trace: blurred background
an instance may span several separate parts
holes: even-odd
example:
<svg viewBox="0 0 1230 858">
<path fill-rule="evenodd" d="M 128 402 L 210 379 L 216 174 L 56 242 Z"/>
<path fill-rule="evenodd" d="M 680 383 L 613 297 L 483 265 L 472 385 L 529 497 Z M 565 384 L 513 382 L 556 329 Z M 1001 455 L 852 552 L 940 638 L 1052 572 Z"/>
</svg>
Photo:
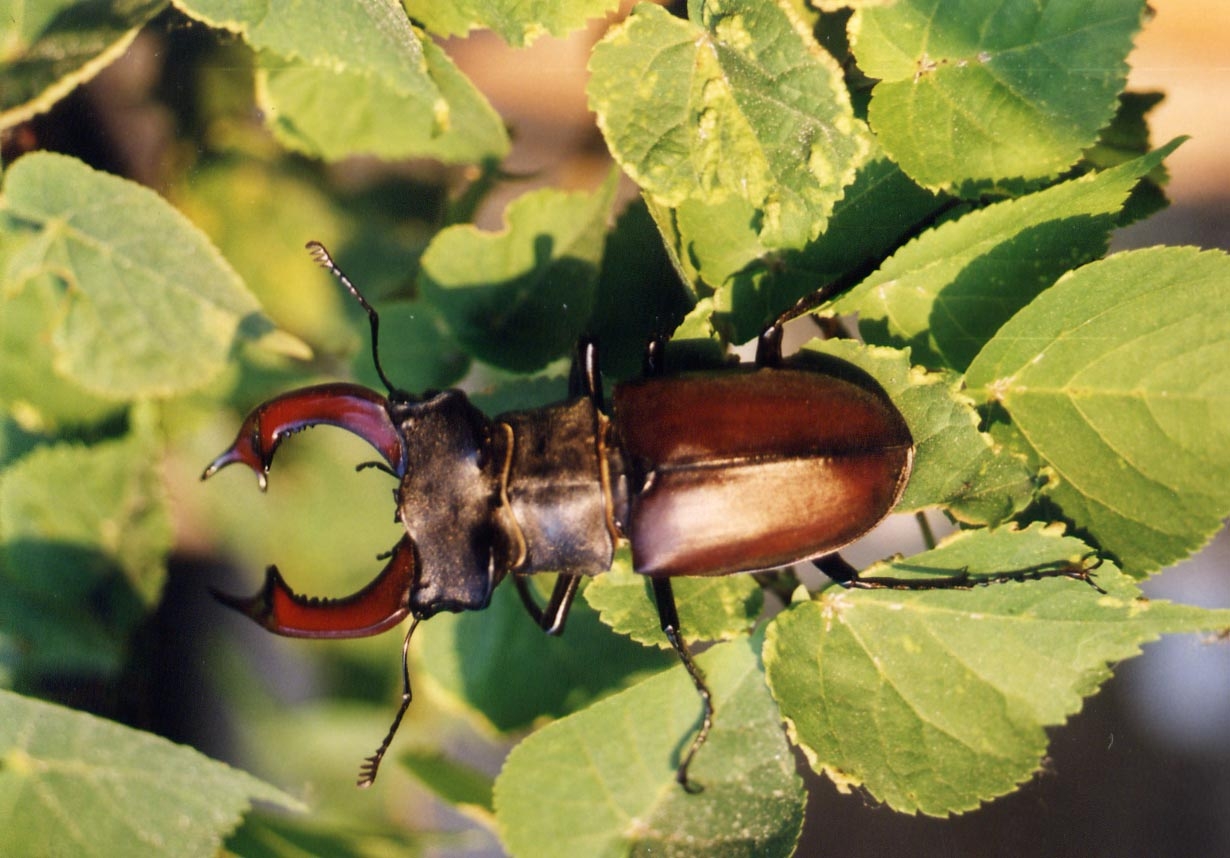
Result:
<svg viewBox="0 0 1230 858">
<path fill-rule="evenodd" d="M 229 443 L 236 416 L 223 415 L 166 469 L 177 512 L 177 545 L 163 606 L 143 633 L 150 658 L 140 674 L 127 677 L 126 697 L 158 702 L 126 713 L 127 719 L 285 784 L 333 784 L 308 800 L 367 832 L 375 855 L 384 826 L 404 823 L 456 833 L 424 847 L 431 854 L 499 855 L 494 839 L 451 811 L 437 806 L 406 774 L 387 766 L 381 792 L 357 793 L 348 774 L 378 741 L 396 697 L 396 643 L 391 636 L 333 645 L 340 656 L 272 637 L 217 607 L 204 595 L 207 583 L 242 593 L 254 589 L 263 564 L 274 558 L 293 571 L 297 590 L 336 594 L 357 588 L 375 567 L 359 561 L 395 538 L 379 473 L 348 474 L 346 463 L 363 460 L 362 445 L 332 437 L 304 439 L 272 479 L 269 496 L 259 496 L 250 474 L 227 473 L 203 487 L 195 481 L 201 465 Z M 1065 727 L 1055 731 L 1046 769 L 1019 792 L 956 820 L 909 818 L 878 807 L 863 794 L 843 795 L 813 775 L 802 855 L 1023 856 L 1230 855 L 1230 647 L 1180 635 L 1150 645 Z M 1165 243 L 1230 248 L 1230 53 L 1230 4 L 1222 0 L 1153 0 L 1154 15 L 1132 57 L 1131 89 L 1164 92 L 1167 98 L 1150 116 L 1155 145 L 1182 134 L 1193 138 L 1168 160 L 1170 209 L 1119 234 L 1116 250 Z M 482 206 L 479 223 L 495 228 L 506 201 L 536 185 L 595 188 L 610 165 L 583 94 L 588 48 L 606 29 L 601 22 L 567 40 L 544 39 L 517 51 L 487 33 L 449 42 L 448 50 L 514 130 L 514 149 L 504 168 L 523 179 L 501 185 Z M 175 86 L 164 78 L 163 42 L 151 35 L 42 122 L 48 147 L 89 154 L 90 163 L 156 186 L 225 246 L 228 214 L 212 195 L 220 174 L 189 173 L 186 182 L 166 188 L 177 161 L 170 120 L 150 91 L 173 100 Z M 317 235 L 311 207 L 247 177 L 254 208 L 281 207 L 281 243 L 247 262 L 275 279 L 294 280 L 311 268 L 300 248 Z M 1149 583 L 1151 596 L 1214 607 L 1230 607 L 1230 538 L 1224 533 L 1197 557 Z M 480 769 L 496 772 L 507 746 L 450 711 L 445 696 L 425 680 L 404 734 L 428 730 L 452 736 L 457 754 Z M 335 341 L 339 352 L 362 351 L 351 329 L 321 320 L 341 304 L 291 291 L 261 299 L 284 302 L 278 309 Z M 921 549 L 916 527 L 910 520 L 890 522 L 846 555 L 858 566 L 892 552 Z M 52 690 L 58 699 L 109 715 L 119 708 L 111 693 L 80 685 Z M 297 543 L 297 533 L 321 528 L 337 534 L 326 558 Z M 456 177 L 436 164 L 406 166 L 408 181 L 439 184 Z M 330 459 L 337 482 L 304 481 L 314 455 Z M 212 543 L 218 531 L 251 536 L 244 550 Z M 353 178 L 381 167 L 359 161 L 343 168 Z M 389 241 L 414 241 L 412 226 Z M 214 70 L 222 80 L 231 70 L 220 64 Z M 332 288 L 318 279 L 310 289 Z"/>
</svg>

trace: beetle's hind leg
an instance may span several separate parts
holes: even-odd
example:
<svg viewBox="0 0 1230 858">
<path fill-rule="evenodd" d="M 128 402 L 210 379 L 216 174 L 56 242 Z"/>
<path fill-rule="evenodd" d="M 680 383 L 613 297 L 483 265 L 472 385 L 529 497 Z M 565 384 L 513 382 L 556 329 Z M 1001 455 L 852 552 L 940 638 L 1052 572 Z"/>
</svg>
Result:
<svg viewBox="0 0 1230 858">
<path fill-rule="evenodd" d="M 696 754 L 705 742 L 712 727 L 714 711 L 711 694 L 702 671 L 696 664 L 682 635 L 670 578 L 662 576 L 651 576 L 651 582 L 662 629 L 687 671 L 702 702 L 702 717 L 700 726 L 686 751 L 682 756 L 676 771 L 676 780 L 688 793 L 698 793 L 704 788 L 690 781 L 688 775 L 689 768 Z"/>
<path fill-rule="evenodd" d="M 1100 593 L 1106 593 L 1091 576 L 1101 564 L 1101 559 L 1094 553 L 1087 554 L 1077 562 L 1059 562 L 1035 565 L 992 575 L 975 576 L 970 574 L 968 568 L 957 569 L 954 574 L 922 578 L 865 577 L 836 552 L 811 561 L 817 568 L 835 582 L 846 588 L 859 589 L 931 590 L 940 589 L 969 589 L 979 586 L 1054 577 L 1065 577 L 1085 583 Z"/>
</svg>

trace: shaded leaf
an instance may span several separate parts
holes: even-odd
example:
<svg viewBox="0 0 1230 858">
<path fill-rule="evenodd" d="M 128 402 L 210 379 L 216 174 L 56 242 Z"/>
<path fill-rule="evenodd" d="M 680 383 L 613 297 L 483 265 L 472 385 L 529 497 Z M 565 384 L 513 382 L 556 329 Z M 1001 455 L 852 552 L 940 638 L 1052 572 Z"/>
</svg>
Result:
<svg viewBox="0 0 1230 858">
<path fill-rule="evenodd" d="M 165 557 L 173 542 L 169 513 L 150 437 L 138 433 L 126 439 L 86 447 L 65 443 L 40 447 L 0 473 L 0 576 L 7 594 L 0 608 L 0 625 L 25 644 L 27 671 L 110 672 L 119 667 L 128 633 L 158 599 L 165 576 Z"/>
<path fill-rule="evenodd" d="M 927 366 L 963 369 L 1000 325 L 1068 269 L 1103 255 L 1131 188 L 1179 144 L 1177 140 L 1151 154 L 1097 174 L 1087 175 L 1018 199 L 1004 201 L 938 226 L 905 246 L 862 283 L 832 304 L 837 313 L 859 313 L 861 333 L 868 342 L 911 347 L 913 360 Z"/>
<path fill-rule="evenodd" d="M 6 173 L 2 208 L 11 220 L 10 228 L 34 234 L 9 261 L 4 280 L 15 285 L 47 272 L 68 285 L 61 320 L 53 335 L 57 370 L 92 392 L 108 397 L 161 396 L 198 387 L 212 379 L 225 366 L 236 338 L 268 334 L 273 328 L 259 313 L 258 305 L 217 251 L 198 230 L 155 193 L 131 182 L 93 170 L 75 159 L 48 153 L 33 153 L 18 160 Z"/>
<path fill-rule="evenodd" d="M 216 853 L 224 836 L 235 827 L 253 800 L 268 801 L 292 810 L 303 809 L 299 802 L 276 788 L 209 758 L 190 748 L 85 714 L 0 690 L 0 804 L 7 822 L 0 830 L 0 850 L 10 855 L 72 854 L 86 856 L 198 856 Z"/>
<path fill-rule="evenodd" d="M 400 754 L 398 759 L 417 779 L 443 800 L 454 806 L 489 815 L 493 812 L 493 791 L 494 779 L 481 771 L 451 759 L 436 751 L 411 750 Z"/>
<path fill-rule="evenodd" d="M 1065 577 L 992 584 L 967 589 L 847 591 L 833 587 L 812 600 L 794 604 L 769 625 L 764 655 L 768 680 L 793 736 L 815 770 L 825 772 L 842 790 L 860 786 L 897 811 L 941 815 L 965 811 L 1015 788 L 1038 770 L 1048 742 L 1045 728 L 1063 723 L 1110 675 L 1110 664 L 1138 653 L 1140 645 L 1164 633 L 1205 630 L 1230 624 L 1230 611 L 1213 611 L 1143 599 L 1132 581 L 1107 562 L 1095 572 L 1101 594 L 1087 583 Z M 929 552 L 869 568 L 863 575 L 882 577 L 967 573 L 974 578 L 1028 569 L 1087 565 L 1087 546 L 1056 529 L 1035 526 L 1027 530 L 980 530 L 961 532 Z"/>
<path fill-rule="evenodd" d="M 852 20 L 853 50 L 863 71 L 880 80 L 872 94 L 868 118 L 886 152 L 921 186 L 975 192 L 994 180 L 1053 176 L 1075 163 L 1113 116 L 1128 73 L 1127 58 L 1144 13 L 1144 0 L 1052 0 L 1046 3 L 948 3 L 937 0 L 901 0 L 889 7 L 861 9 Z"/>
<path fill-rule="evenodd" d="M 469 224 L 450 226 L 436 234 L 421 260 L 420 281 L 423 296 L 435 306 L 452 333 L 470 354 L 500 367 L 523 371 L 536 369 L 569 352 L 590 318 L 617 176 L 613 171 L 595 193 L 568 193 L 547 189 L 527 193 L 510 203 L 505 214 L 506 228 L 498 233 L 486 233 Z"/>
<path fill-rule="evenodd" d="M 1230 280 L 1230 261 L 1222 252 L 1200 252 L 1191 248 L 1159 248 L 1116 255 L 1068 274 L 1021 311 L 995 335 L 971 365 L 965 380 L 972 396 L 1005 409 L 1019 435 L 1047 466 L 1052 478 L 1045 491 L 1068 518 L 1087 531 L 1133 575 L 1152 572 L 1188 555 L 1210 538 L 1230 511 L 1230 379 L 1230 314 L 1223 309 Z"/>
<path fill-rule="evenodd" d="M 416 637 L 416 658 L 422 672 L 429 673 L 447 693 L 482 713 L 498 730 L 524 729 L 542 716 L 558 717 L 570 713 L 627 682 L 635 674 L 669 665 L 674 657 L 633 643 L 609 631 L 581 598 L 574 603 L 563 636 L 549 637 L 528 617 L 510 583 L 496 590 L 490 606 L 480 613 L 438 614 Z"/>
<path fill-rule="evenodd" d="M 681 665 L 535 733 L 512 750 L 495 785 L 495 804 L 504 843 L 514 856 L 623 856 L 631 852 L 671 856 L 787 856 L 793 853 L 802 823 L 804 793 L 755 655 L 756 642 L 738 641 L 717 645 L 697 659 L 714 693 L 715 727 L 691 768 L 691 778 L 705 788 L 700 794 L 689 795 L 673 780 L 679 752 L 690 742 L 699 714 L 699 700 Z"/>
<path fill-rule="evenodd" d="M 770 2 L 745 3 L 716 0 L 701 5 L 698 19 L 682 22 L 657 5 L 639 4 L 627 21 L 610 31 L 592 53 L 589 101 L 613 155 L 634 180 L 661 204 L 675 207 L 690 199 L 715 205 L 734 195 L 745 200 L 757 211 L 760 239 L 770 247 L 800 246 L 821 231 L 834 205 L 868 151 L 865 129 L 854 119 L 839 67 L 780 7 Z"/>
<path fill-rule="evenodd" d="M 79 0 L 24 0 L 6 5 L 5 14 L 0 15 L 0 42 L 3 46 L 3 73 L 0 77 L 0 128 L 7 128 L 45 111 L 79 85 L 89 80 L 125 53 L 142 26 L 167 5 L 166 0 L 108 0 L 86 3 Z"/>
</svg>

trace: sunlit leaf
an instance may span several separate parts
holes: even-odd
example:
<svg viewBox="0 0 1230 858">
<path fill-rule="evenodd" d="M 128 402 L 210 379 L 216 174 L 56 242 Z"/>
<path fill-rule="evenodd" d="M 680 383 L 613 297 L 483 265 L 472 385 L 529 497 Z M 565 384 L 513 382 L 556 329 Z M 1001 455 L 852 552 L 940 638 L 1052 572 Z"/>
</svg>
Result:
<svg viewBox="0 0 1230 858">
<path fill-rule="evenodd" d="M 1180 559 L 1207 541 L 1230 513 L 1230 348 L 1230 317 L 1224 300 L 1230 285 L 1230 259 L 1220 252 L 1200 252 L 1191 248 L 1160 248 L 1117 255 L 1069 274 L 1023 309 L 993 337 L 970 366 L 966 379 L 971 395 L 1003 407 L 1020 436 L 1048 467 L 1051 479 L 1045 490 L 1066 517 L 1088 532 L 1132 574 L 1149 573 Z"/>
<path fill-rule="evenodd" d="M 629 175 L 660 203 L 673 207 L 691 199 L 714 205 L 732 196 L 745 200 L 757 211 L 760 237 L 766 245 L 798 247 L 818 234 L 868 149 L 864 130 L 854 118 L 838 66 L 782 9 L 771 2 L 744 4 L 715 0 L 699 5 L 699 20 L 682 21 L 656 5 L 640 4 L 626 22 L 610 31 L 595 49 L 590 64 L 589 100 L 613 155 Z"/>
<path fill-rule="evenodd" d="M 671 856 L 791 856 L 802 824 L 804 794 L 751 643 L 745 640 L 718 645 L 697 659 L 714 693 L 715 718 L 713 731 L 691 767 L 690 778 L 704 789 L 698 794 L 688 794 L 675 781 L 675 764 L 697 725 L 700 701 L 681 666 L 535 732 L 512 751 L 495 786 L 495 805 L 505 845 L 514 856 L 618 856 L 632 853 Z"/>
<path fill-rule="evenodd" d="M 547 34 L 562 37 L 584 25 L 590 19 L 600 17 L 618 7 L 618 0 L 538 0 L 530 4 L 518 0 L 403 0 L 403 4 L 411 16 L 420 21 L 434 34 L 445 36 L 462 36 L 475 29 L 483 28 L 495 31 L 509 44 L 520 46 L 528 44 Z"/>
<path fill-rule="evenodd" d="M 10 228 L 34 234 L 9 262 L 5 280 L 14 285 L 41 274 L 52 274 L 66 285 L 61 320 L 52 337 L 57 370 L 92 392 L 115 398 L 164 395 L 199 387 L 214 377 L 226 363 L 237 338 L 258 336 L 273 330 L 253 298 L 209 241 L 179 213 L 148 188 L 92 169 L 74 159 L 50 153 L 35 153 L 20 159 L 6 172 L 2 210 L 11 220 Z"/>
<path fill-rule="evenodd" d="M 988 584 L 970 589 L 848 591 L 833 587 L 812 600 L 795 603 L 769 626 L 764 655 L 768 679 L 793 739 L 803 748 L 813 769 L 826 773 L 840 789 L 862 787 L 897 811 L 938 815 L 966 811 L 1015 788 L 1039 769 L 1047 744 L 1046 728 L 1063 723 L 1110 675 L 1110 664 L 1138 653 L 1140 646 L 1164 633 L 1205 630 L 1230 625 L 1230 611 L 1211 611 L 1142 598 L 1130 579 L 1106 562 L 1095 572 L 1102 594 L 1087 582 L 1066 577 Z M 1034 527 L 1027 530 L 969 531 L 958 534 L 932 551 L 870 568 L 863 575 L 880 577 L 968 575 L 974 578 L 1033 569 L 1089 568 L 1088 547 L 1053 528 Z"/>
<path fill-rule="evenodd" d="M 1053 176 L 1076 162 L 1113 115 L 1128 71 L 1127 58 L 1145 10 L 1144 0 L 1054 0 L 1050 2 L 998 4 L 936 0 L 902 0 L 889 6 L 861 9 L 851 22 L 854 52 L 863 71 L 880 80 L 872 94 L 868 118 L 886 152 L 920 185 L 976 191 L 994 180 Z"/>
</svg>

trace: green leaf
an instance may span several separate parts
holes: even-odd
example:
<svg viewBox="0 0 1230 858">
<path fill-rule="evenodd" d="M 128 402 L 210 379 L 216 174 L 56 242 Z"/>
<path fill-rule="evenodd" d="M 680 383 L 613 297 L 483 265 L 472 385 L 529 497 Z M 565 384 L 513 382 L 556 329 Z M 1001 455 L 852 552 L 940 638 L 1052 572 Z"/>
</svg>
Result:
<svg viewBox="0 0 1230 858">
<path fill-rule="evenodd" d="M 1066 517 L 1088 532 L 1132 575 L 1152 572 L 1187 555 L 1212 537 L 1230 511 L 1230 349 L 1230 317 L 1224 300 L 1230 285 L 1230 261 L 1222 252 L 1200 252 L 1191 248 L 1159 248 L 1116 255 L 1069 274 L 1032 302 L 1001 329 L 972 363 L 965 379 L 971 395 L 1004 408 L 1020 436 L 1048 467 L 1052 478 L 1045 490 Z"/>
<path fill-rule="evenodd" d="M 455 807 L 488 816 L 493 812 L 493 778 L 477 769 L 451 759 L 438 751 L 411 750 L 398 755 L 399 762 L 413 773 L 415 777 L 439 797 Z"/>
<path fill-rule="evenodd" d="M 678 604 L 683 635 L 689 642 L 723 640 L 750 633 L 763 607 L 763 590 L 751 575 L 673 578 L 672 588 Z M 595 579 L 585 590 L 585 599 L 606 625 L 640 643 L 670 649 L 670 644 L 661 629 L 648 578 L 633 571 L 629 554 L 625 551 L 617 555 L 611 570 Z"/>
<path fill-rule="evenodd" d="M 55 371 L 51 332 L 59 320 L 60 290 L 53 277 L 38 276 L 25 283 L 12 294 L 0 292 L 0 405 L 15 416 L 26 429 L 46 432 L 65 425 L 73 426 L 94 423 L 115 415 L 122 405 L 115 401 L 97 397 Z"/>
<path fill-rule="evenodd" d="M 676 328 L 695 301 L 680 282 L 662 243 L 661 238 L 643 200 L 636 200 L 625 209 L 607 236 L 593 312 L 586 332 L 600 345 L 601 366 L 606 379 L 619 380 L 639 376 L 642 372 L 646 345 L 654 337 L 668 334 Z"/>
<path fill-rule="evenodd" d="M 779 715 L 767 692 L 755 652 L 758 642 L 740 641 L 717 645 L 697 659 L 714 693 L 714 730 L 691 766 L 691 779 L 705 788 L 698 794 L 688 794 L 674 781 L 674 766 L 697 726 L 700 704 L 687 674 L 680 666 L 534 733 L 511 752 L 495 785 L 495 804 L 504 844 L 513 856 L 621 856 L 634 853 L 673 856 L 787 856 L 793 853 L 802 823 L 804 792 L 780 728 Z"/>
<path fill-rule="evenodd" d="M 288 148 L 331 161 L 363 153 L 384 158 L 428 157 L 448 163 L 470 163 L 506 157 L 510 143 L 502 119 L 436 43 L 427 40 L 422 46 L 426 71 L 434 85 L 403 91 L 383 77 L 372 77 L 359 69 L 322 67 L 308 63 L 291 63 L 274 54 L 262 53 L 257 96 L 278 139 Z"/>
<path fill-rule="evenodd" d="M 47 110 L 79 85 L 88 81 L 125 53 L 142 26 L 167 5 L 165 0 L 109 0 L 87 3 L 76 0 L 21 0 L 5 4 L 4 14 L 0 15 L 0 42 L 3 46 L 3 73 L 0 77 L 0 128 L 8 128 Z"/>
<path fill-rule="evenodd" d="M 674 215 L 681 245 L 686 248 L 699 279 L 715 290 L 717 323 L 730 328 L 733 343 L 748 342 L 797 301 L 824 286 L 879 261 L 937 211 L 945 203 L 911 182 L 894 164 L 880 156 L 862 165 L 836 206 L 822 234 L 799 250 L 774 251 L 758 239 L 756 211 L 744 200 L 734 197 L 713 206 L 689 199 L 678 207 Z"/>
<path fill-rule="evenodd" d="M 614 171 L 597 191 L 570 193 L 544 189 L 527 193 L 510 203 L 505 213 L 506 227 L 501 233 L 486 233 L 469 224 L 448 227 L 436 235 L 421 259 L 420 282 L 423 296 L 437 308 L 452 333 L 468 352 L 493 365 L 520 371 L 536 370 L 569 351 L 590 319 L 617 175 Z"/>
<path fill-rule="evenodd" d="M 1144 0 L 1052 0 L 1046 3 L 943 2 L 939 0 L 901 0 L 889 7 L 860 9 L 851 22 L 854 51 L 862 71 L 879 80 L 870 103 L 869 120 L 886 152 L 921 186 L 974 192 L 994 180 L 1052 177 L 1077 161 L 1114 114 L 1128 72 L 1127 57 L 1144 14 Z"/>
<path fill-rule="evenodd" d="M 29 672 L 109 673 L 120 667 L 128 634 L 159 597 L 165 576 L 165 559 L 172 542 L 170 516 L 156 464 L 158 449 L 147 433 L 138 433 L 128 438 L 87 447 L 65 443 L 38 448 L 0 473 L 0 575 L 6 595 L 0 602 L 0 626 L 24 643 L 24 668 Z"/>
<path fill-rule="evenodd" d="M 904 247 L 873 274 L 832 305 L 837 313 L 859 313 L 861 333 L 867 341 L 885 345 L 910 346 L 914 361 L 930 367 L 964 368 L 990 336 L 1011 316 L 1068 269 L 1101 256 L 1131 188 L 1182 142 L 1178 140 L 1150 154 L 1115 168 L 1071 180 L 1022 198 L 1001 202 L 936 227 Z"/>
<path fill-rule="evenodd" d="M 53 335 L 56 371 L 103 397 L 165 396 L 204 385 L 226 365 L 236 338 L 268 333 L 272 328 L 236 275 L 202 234 L 154 192 L 126 180 L 93 170 L 73 158 L 47 153 L 33 153 L 18 160 L 6 173 L 2 208 L 11 229 L 33 235 L 10 260 L 4 277 L 8 290 L 46 272 L 66 284 L 61 319 Z"/>
<path fill-rule="evenodd" d="M 849 340 L 818 340 L 808 344 L 800 359 L 822 354 L 837 357 L 867 372 L 885 391 L 904 416 L 912 434 L 916 451 L 913 471 L 897 511 L 913 511 L 943 505 L 950 514 L 967 523 L 990 524 L 1000 523 L 1025 507 L 1036 490 L 1033 475 L 1021 459 L 977 429 L 979 419 L 970 401 L 956 393 L 957 379 L 944 373 L 926 373 L 910 366 L 907 354 L 891 349 L 864 346 Z"/>
<path fill-rule="evenodd" d="M 341 4 L 328 0 L 173 0 L 176 7 L 191 17 L 218 28 L 237 33 L 256 50 L 272 52 L 288 60 L 340 73 L 351 73 L 370 80 L 377 80 L 401 96 L 413 95 L 433 105 L 432 114 L 447 111 L 430 76 L 423 44 L 402 9 L 387 0 L 355 0 Z"/>
<path fill-rule="evenodd" d="M 0 690 L 0 803 L 6 823 L 0 830 L 0 851 L 7 855 L 51 855 L 201 856 L 217 853 L 224 836 L 235 827 L 253 800 L 268 801 L 290 810 L 303 810 L 298 800 L 249 775 L 208 758 L 193 749 L 86 714 Z"/>
<path fill-rule="evenodd" d="M 657 5 L 639 4 L 630 18 L 607 34 L 591 55 L 589 101 L 613 155 L 628 174 L 662 205 L 677 206 L 689 199 L 715 205 L 734 195 L 756 209 L 760 239 L 771 247 L 798 247 L 817 235 L 869 149 L 864 127 L 854 119 L 839 67 L 782 8 L 767 0 L 749 3 L 709 0 L 693 22 L 678 20 Z"/>
<path fill-rule="evenodd" d="M 546 34 L 561 37 L 583 26 L 588 20 L 605 15 L 618 7 L 618 0 L 536 0 L 532 4 L 519 0 L 401 0 L 408 13 L 433 33 L 443 36 L 461 36 L 477 28 L 491 29 L 513 46 L 525 46 Z"/>
<path fill-rule="evenodd" d="M 1110 664 L 1137 654 L 1140 646 L 1164 633 L 1206 630 L 1230 623 L 1230 611 L 1211 611 L 1142 598 L 1132 581 L 1107 562 L 1097 570 L 1096 579 L 1104 594 L 1082 581 L 1057 576 L 1033 581 L 988 584 L 968 590 L 827 590 L 814 600 L 793 604 L 769 626 L 764 654 L 768 680 L 791 732 L 815 770 L 826 773 L 844 791 L 860 785 L 896 811 L 937 815 L 966 811 L 1012 790 L 1039 769 L 1047 744 L 1046 728 L 1063 723 L 1110 675 Z M 973 577 L 1084 563 L 1088 547 L 1055 529 L 1034 526 L 1027 530 L 977 530 L 958 533 L 933 551 L 867 569 L 865 576 L 950 575 L 965 570 Z"/>
<path fill-rule="evenodd" d="M 569 613 L 566 633 L 561 637 L 548 636 L 528 617 L 510 584 L 497 589 L 490 606 L 480 613 L 442 614 L 433 617 L 429 625 L 416 636 L 418 669 L 431 675 L 442 689 L 470 708 L 479 710 L 498 730 L 524 729 L 543 716 L 559 717 L 626 683 L 633 676 L 671 663 L 671 656 L 643 647 L 612 634 L 580 598 Z"/>
</svg>

